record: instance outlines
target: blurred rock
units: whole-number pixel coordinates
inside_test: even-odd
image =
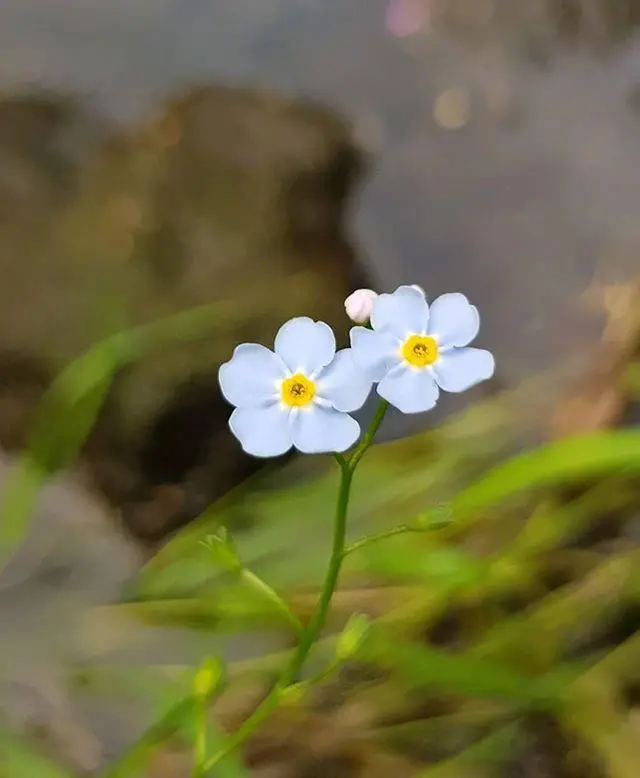
[[[21,224],[24,219],[41,218],[47,208],[60,207],[62,198],[66,199],[74,196],[77,171],[96,149],[96,144],[106,127],[99,119],[84,111],[80,104],[72,98],[56,95],[43,90],[24,94],[2,95],[0,99],[0,217],[4,234],[16,220]]]
[[[2,639],[0,647],[0,719],[12,729],[28,734],[38,733],[38,738],[48,751],[84,770],[95,769],[102,760],[100,740],[86,726],[68,692],[68,673],[73,662],[83,659],[81,640],[87,614],[92,607],[117,601],[122,585],[133,577],[140,564],[140,554],[118,526],[116,518],[101,499],[87,489],[80,473],[68,474],[50,482],[43,488],[26,538],[0,575],[0,621],[2,625]],[[0,497],[14,465],[10,458],[0,452]]]
[[[185,494],[182,522],[257,468],[231,437],[226,425],[229,411],[217,388],[217,368],[241,341],[258,341],[270,346],[282,321],[299,314],[331,322],[343,343],[349,326],[342,303],[348,292],[365,281],[344,231],[344,207],[361,173],[364,161],[345,122],[319,106],[256,90],[206,87],[190,91],[169,102],[155,119],[105,135],[102,125],[72,101],[41,95],[6,98],[0,106],[0,195],[21,218],[0,218],[0,269],[5,293],[0,301],[0,441],[13,446],[23,439],[33,397],[59,368],[112,330],[143,323],[206,303],[232,304],[218,326],[197,341],[167,349],[131,367],[120,378],[88,450],[99,485],[114,503],[132,505],[132,518],[147,506],[156,485],[182,484],[192,470],[203,471],[196,500]],[[145,519],[146,535],[163,534],[176,516],[159,529]]]

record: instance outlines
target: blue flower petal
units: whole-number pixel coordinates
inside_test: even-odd
[[[445,348],[466,346],[477,336],[480,325],[480,318],[477,308],[469,303],[468,299],[461,293],[449,293],[439,296],[431,305],[428,333],[437,339],[440,346]]]
[[[238,407],[257,407],[263,405],[273,399],[278,393],[277,382],[286,376],[286,367],[280,358],[270,350],[259,344],[248,343],[237,346],[230,360],[220,366],[218,378],[221,390],[225,398],[232,404]]]
[[[409,334],[421,334],[426,332],[429,319],[429,307],[422,292],[412,286],[401,286],[393,294],[382,294],[378,296],[374,303],[370,321],[374,330],[388,330],[403,341]]]
[[[274,347],[276,352],[281,358],[292,373],[302,372],[307,375],[329,364],[335,355],[336,343],[333,331],[325,322],[316,322],[308,317],[298,317],[290,320],[281,327],[276,335]]]
[[[377,391],[380,396],[403,413],[407,414],[420,413],[430,410],[435,406],[439,396],[438,387],[430,371],[426,369],[415,370],[402,365],[390,372],[378,386]]]
[[[301,410],[291,416],[291,430],[294,444],[301,452],[312,454],[334,452],[343,452],[352,446],[357,440],[360,434],[360,426],[351,416],[319,405],[314,405],[309,409]]]
[[[362,407],[370,392],[372,385],[372,381],[364,371],[359,369],[354,362],[352,348],[338,351],[332,363],[322,370],[316,379],[316,388],[318,395],[321,399],[328,400],[336,410],[346,412],[354,411]]]
[[[439,386],[445,391],[455,393],[464,391],[478,383],[491,377],[495,369],[495,361],[493,355],[488,350],[473,348],[458,348],[442,353],[439,360],[432,367],[433,373]]]
[[[387,373],[396,365],[400,363],[401,359],[399,352],[401,345],[400,339],[388,331],[377,332],[363,327],[353,327],[350,332],[350,340],[352,349],[352,357],[357,367],[365,372],[370,379],[375,382],[382,380]]]
[[[238,408],[233,411],[229,420],[229,425],[234,435],[240,442],[244,451],[254,456],[263,458],[279,456],[290,450],[293,444],[289,419],[291,412],[282,409],[279,403],[274,403],[265,407],[259,408]]]

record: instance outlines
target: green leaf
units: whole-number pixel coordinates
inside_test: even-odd
[[[5,554],[9,553],[24,536],[36,505],[38,491],[49,474],[69,466],[77,456],[96,420],[120,363],[117,339],[109,339],[85,354],[66,368],[53,383],[40,402],[26,452],[11,472],[5,487],[0,506],[0,550]]]
[[[61,372],[44,395],[38,407],[28,446],[29,455],[47,472],[52,472],[69,466],[74,460],[92,428],[116,373],[121,365],[120,339],[113,337],[97,345],[77,359]]]
[[[244,589],[240,586],[221,588],[216,596],[174,599],[170,600],[156,599],[105,606],[102,610],[137,618],[145,624],[167,627],[171,626],[225,632],[233,631],[246,627],[256,629],[270,627],[282,627],[283,619],[273,606],[256,592]]]
[[[387,669],[397,672],[401,679],[412,687],[432,686],[467,695],[506,699],[516,703],[534,704],[546,707],[556,701],[565,689],[567,681],[565,674],[528,677],[516,674],[507,667],[493,661],[477,658],[463,653],[449,654],[424,644],[393,640],[383,629],[377,628],[371,632],[365,644],[364,654],[367,659]]]
[[[483,510],[521,492],[535,488],[553,486],[617,472],[640,473],[640,433],[636,430],[625,429],[581,436],[552,443],[513,458],[494,468],[450,501],[456,525],[468,522],[472,512]]]
[[[183,312],[150,324],[117,333],[100,342],[67,366],[58,376],[44,395],[37,409],[26,452],[8,478],[0,503],[0,561],[10,553],[24,536],[35,507],[38,491],[51,473],[69,466],[78,455],[102,407],[117,371],[145,352],[174,341],[193,339],[203,334],[227,315],[232,318],[236,315],[230,307],[213,304]]]
[[[400,535],[393,539],[372,545],[364,550],[370,571],[387,576],[395,580],[407,577],[424,581],[430,586],[436,585],[448,589],[473,584],[483,575],[484,567],[477,559],[462,549],[451,546],[438,546],[431,544],[429,538]]]

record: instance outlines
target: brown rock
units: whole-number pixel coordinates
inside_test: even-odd
[[[0,270],[4,298],[0,301],[0,397],[4,379],[2,365],[5,354],[31,360],[44,376],[53,373],[109,332],[210,303],[225,304],[226,316],[199,339],[144,357],[120,376],[89,450],[101,488],[116,502],[147,500],[156,484],[185,484],[191,471],[205,468],[205,476],[196,478],[200,495],[175,502],[185,506],[182,521],[256,469],[227,431],[229,409],[217,390],[217,369],[240,341],[255,341],[270,345],[280,324],[296,314],[329,321],[344,342],[348,328],[342,300],[361,280],[354,254],[344,234],[344,206],[362,169],[362,160],[345,123],[320,107],[257,91],[206,86],[170,101],[158,117],[141,126],[112,134],[105,143],[78,106],[40,97],[20,98],[21,114],[40,127],[29,144],[11,134],[16,112],[0,104],[0,154],[19,161],[16,181],[27,182],[30,169],[36,172],[20,203],[30,211],[21,224],[0,215]],[[16,205],[20,187],[2,178],[0,174],[0,194]],[[53,160],[46,165],[39,159],[45,146]],[[72,138],[83,138],[83,154],[78,154]],[[0,442],[10,434],[0,427]]]

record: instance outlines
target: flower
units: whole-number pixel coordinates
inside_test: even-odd
[[[401,286],[392,294],[381,294],[375,301],[371,317],[372,330],[362,327],[352,327],[350,339],[355,363],[369,374],[374,382],[378,382],[378,394],[404,413],[419,413],[433,408],[438,400],[440,389],[452,393],[462,392],[493,375],[495,367],[493,355],[489,351],[468,347],[479,331],[479,313],[464,295],[457,293],[443,294],[429,306],[422,291],[415,287]]]
[[[307,317],[297,317],[286,322],[277,333],[273,351],[259,344],[248,343],[237,346],[231,359],[219,368],[219,382],[223,395],[235,408],[229,420],[229,426],[245,452],[257,457],[272,457],[282,455],[294,447],[305,453],[342,452],[352,446],[360,435],[360,426],[348,413],[362,407],[373,385],[366,373],[357,369],[353,361],[351,348],[337,351],[334,333],[327,324]]]
[[[358,289],[346,298],[345,303],[345,309],[348,316],[351,320],[359,324],[367,323],[370,318],[374,303],[378,296],[376,292],[370,289]]]

